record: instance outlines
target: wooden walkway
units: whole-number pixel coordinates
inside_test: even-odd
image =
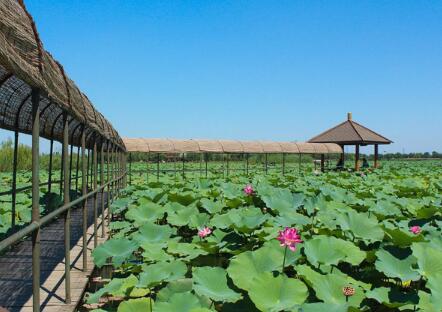
[[[88,201],[88,271],[82,272],[82,209],[78,208],[71,211],[71,293],[72,303],[68,305],[64,303],[65,294],[64,271],[64,218],[58,219],[41,230],[41,285],[40,289],[41,305],[41,311],[55,311],[59,312],[74,311],[81,299],[91,274],[94,268],[93,262],[90,254],[93,248],[93,200]],[[32,311],[32,263],[31,242],[29,238],[14,246],[12,250],[0,256],[0,312],[2,307],[11,312],[22,311]],[[103,242],[106,238],[101,238],[101,206],[100,196],[98,196],[99,217],[98,222],[98,243]]]

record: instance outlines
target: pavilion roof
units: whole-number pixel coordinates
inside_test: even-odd
[[[348,115],[348,119],[342,123],[328,130],[309,140],[308,142],[313,143],[334,143],[343,145],[350,144],[358,144],[362,145],[373,144],[389,144],[393,143],[393,141],[362,125],[354,121],[353,121],[351,112]]]

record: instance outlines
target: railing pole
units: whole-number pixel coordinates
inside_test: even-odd
[[[32,91],[32,146],[32,221],[37,221],[38,223],[40,219],[39,198],[39,147],[40,116],[39,108],[40,94],[38,90],[34,89]],[[41,252],[40,237],[40,229],[36,229],[32,235],[32,261],[33,291],[33,312],[40,312],[40,256]]]
[[[105,236],[105,203],[104,186],[101,191],[101,214],[102,238],[106,237]],[[100,183],[102,187],[105,184],[104,177],[104,142],[103,140],[101,144],[100,161]]]
[[[88,247],[87,249],[88,243],[87,233],[88,223],[88,200],[83,200],[83,211],[82,215],[83,219],[82,225],[83,229],[83,252],[82,250],[83,256],[83,272],[87,271],[88,262],[87,257],[88,259]],[[87,179],[86,146],[86,142],[85,127],[83,127],[81,139],[81,152],[82,174],[82,194],[84,197],[87,193]]]
[[[48,193],[51,193],[52,185],[52,179],[53,161],[53,149],[54,141],[52,138],[50,141],[49,164],[48,173]]]
[[[86,177],[86,187],[89,188],[89,171],[90,165],[89,167],[90,161],[90,149],[87,149],[87,160]]]
[[[63,183],[63,196],[65,205],[70,202],[70,192],[69,185],[70,187],[69,172],[70,167],[69,160],[69,127],[68,116],[66,112],[63,117],[63,145],[62,149],[63,159],[63,168],[62,168],[64,180]],[[65,214],[64,234],[65,238],[65,300],[66,304],[71,304],[70,273],[70,225],[71,213],[69,208]]]
[[[19,137],[19,132],[16,130],[14,134],[14,141],[13,162],[13,166],[12,187],[12,200],[11,215],[12,213],[11,228],[13,232],[15,227],[16,206],[17,184],[17,178],[18,156],[18,151],[19,145],[18,147]]]
[[[71,144],[70,152],[69,169],[69,189],[71,189],[72,185],[72,171],[73,163],[73,150],[74,146],[75,145]],[[73,142],[73,135],[72,137],[71,142],[72,144]]]
[[[97,193],[95,193],[93,198],[94,208],[94,248],[96,248],[98,244],[98,237],[97,232],[98,226],[97,222],[98,216],[98,202]],[[96,140],[94,140],[93,151],[93,190],[95,191],[97,188],[97,145]]]

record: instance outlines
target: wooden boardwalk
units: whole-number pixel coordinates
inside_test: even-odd
[[[41,230],[41,285],[40,289],[41,305],[41,311],[55,311],[59,312],[74,311],[81,299],[89,278],[94,268],[93,262],[90,254],[93,248],[93,200],[88,201],[88,270],[83,273],[82,248],[82,209],[78,208],[71,211],[71,297],[73,302],[69,305],[65,304],[64,261],[64,218],[59,218]],[[15,246],[9,251],[0,257],[0,312],[2,307],[11,312],[22,311],[32,311],[32,262],[31,243],[30,239],[26,239]],[[98,240],[99,244],[106,239],[101,237],[101,208],[100,196],[98,196],[99,217]]]

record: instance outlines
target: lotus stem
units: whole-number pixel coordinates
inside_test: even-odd
[[[285,264],[287,252],[288,247],[286,246],[285,248],[283,262],[282,268],[282,272],[280,273],[284,273]]]

